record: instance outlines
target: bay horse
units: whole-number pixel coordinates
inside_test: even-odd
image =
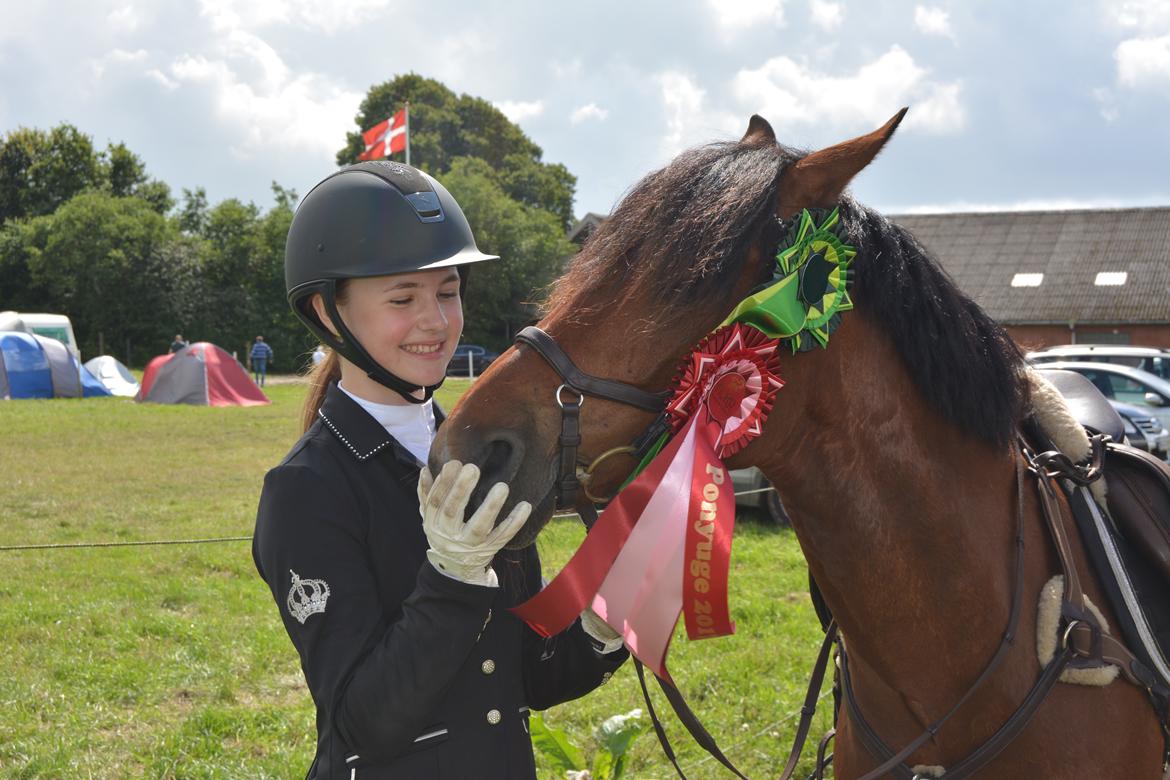
[[[956,286],[909,232],[851,199],[845,188],[888,142],[906,110],[870,134],[807,154],[781,145],[766,121],[754,116],[743,139],[690,150],[636,184],[555,283],[540,326],[582,371],[656,393],[668,389],[681,359],[770,273],[783,223],[807,208],[839,208],[844,233],[858,252],[850,270],[854,311],[845,313],[826,347],[783,357],[780,390],[762,435],[727,461],[728,468],[759,467],[780,493],[812,573],[848,647],[851,684],[864,717],[894,751],[913,740],[964,696],[1000,643],[1012,603],[1012,565],[1018,516],[1024,541],[1020,631],[1000,665],[942,729],[912,754],[907,764],[948,767],[982,745],[1013,712],[1041,673],[1035,642],[1038,593],[1058,568],[1032,481],[1017,492],[1020,452],[1014,441],[1030,397],[1021,354],[1008,335]],[[562,377],[526,342],[510,349],[495,361],[450,414],[431,451],[432,468],[450,458],[481,465],[483,486],[502,480],[511,484],[510,502],[528,500],[535,509],[512,546],[530,545],[556,508]],[[1022,732],[977,776],[1000,778],[1160,778],[1163,746],[1159,722],[1141,689],[1120,680],[1101,688],[1058,683]],[[580,458],[584,463],[639,436],[655,415],[625,403],[592,397],[580,409]],[[834,761],[836,777],[858,778],[882,763],[865,749],[855,717],[841,708]],[[635,464],[610,457],[592,476],[591,493],[614,492]],[[1107,604],[1073,528],[1073,558],[1087,594],[1104,609]]]

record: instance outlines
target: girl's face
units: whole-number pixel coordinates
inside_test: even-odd
[[[447,367],[463,329],[463,316],[460,295],[460,277],[453,267],[385,276],[351,279],[345,284],[344,293],[337,301],[338,310],[346,326],[380,365],[398,377],[418,385],[436,385],[444,379]],[[343,382],[350,391],[374,401],[389,403],[406,403],[398,394],[373,381],[361,370],[345,371],[347,361],[343,361]],[[318,297],[314,302],[323,323],[330,324]]]

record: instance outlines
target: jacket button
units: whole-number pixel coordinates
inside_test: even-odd
[[[500,723],[502,717],[500,711],[497,709],[492,709],[487,712],[486,717],[487,722],[492,725],[496,725]]]
[[[492,674],[495,670],[496,666],[494,660],[488,659],[482,662],[481,667],[482,672],[486,675]]]

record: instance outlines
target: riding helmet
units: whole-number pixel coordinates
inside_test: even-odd
[[[416,168],[391,161],[370,161],[349,166],[320,181],[302,200],[290,225],[285,252],[286,295],[295,314],[312,333],[374,379],[415,404],[429,399],[438,385],[422,387],[397,377],[375,361],[343,322],[336,305],[337,280],[389,275],[458,265],[463,283],[467,280],[466,265],[499,258],[480,252],[464,214],[450,193],[435,179]],[[319,322],[310,302],[313,294],[320,293],[327,311],[338,332],[336,336]],[[420,389],[426,390],[421,400],[412,394]]]

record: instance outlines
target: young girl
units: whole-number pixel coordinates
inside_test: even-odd
[[[500,521],[509,486],[498,482],[463,522],[479,475],[476,466],[450,462],[434,477],[421,469],[442,414],[431,400],[463,329],[462,302],[469,264],[498,258],[480,253],[460,207],[438,181],[410,166],[378,161],[350,166],[323,180],[304,198],[289,230],[285,266],[289,301],[297,315],[331,352],[313,372],[302,437],[264,480],[253,545],[255,565],[268,584],[299,658],[316,707],[317,750],[308,778],[536,778],[528,726],[528,708],[542,709],[581,696],[606,680],[628,655],[617,636],[590,613],[561,635],[544,640],[506,611],[542,587],[536,547],[504,552],[503,547],[526,521],[530,506],[522,502]]]

